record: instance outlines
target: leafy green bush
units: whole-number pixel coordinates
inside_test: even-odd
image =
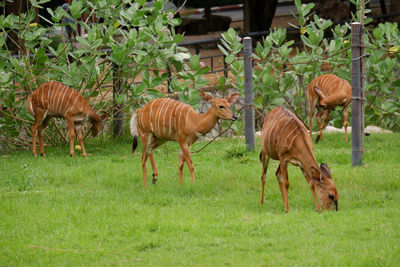
[[[174,18],[172,11],[164,10],[165,0],[155,1],[153,6],[147,5],[145,0],[128,1],[110,0],[87,1],[83,0],[73,1],[69,8],[69,13],[59,7],[55,10],[46,9],[51,16],[50,27],[45,27],[33,22],[37,16],[37,11],[46,0],[37,1],[30,0],[31,8],[28,12],[17,15],[0,16],[0,28],[3,33],[0,37],[0,97],[2,105],[0,113],[0,133],[0,144],[4,147],[14,148],[29,145],[26,134],[30,132],[29,122],[33,122],[32,116],[26,111],[25,104],[27,95],[45,81],[56,80],[80,91],[85,98],[90,98],[90,104],[97,110],[105,110],[111,113],[115,105],[125,103],[125,110],[129,115],[132,110],[150,99],[164,95],[154,89],[158,86],[166,86],[168,80],[170,90],[179,94],[180,100],[196,105],[201,101],[196,90],[207,82],[200,76],[210,69],[200,65],[198,56],[190,54],[186,49],[177,45],[182,41],[182,35],[176,33],[174,27],[181,23],[180,18]],[[63,33],[63,17],[71,18],[85,30],[85,34],[76,37],[75,42],[70,42]],[[52,121],[46,138],[48,142],[56,143],[62,140],[55,128],[61,128],[62,121]],[[115,100],[111,99],[112,79],[121,85],[121,91],[116,95]],[[79,20],[84,12],[96,15],[97,23]],[[14,56],[8,47],[11,41],[18,46],[18,55]],[[166,70],[171,70],[171,77]]]

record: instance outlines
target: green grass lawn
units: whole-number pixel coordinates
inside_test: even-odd
[[[259,206],[261,165],[259,161],[260,143],[254,153],[245,153],[243,138],[218,140],[193,157],[197,182],[192,184],[186,164],[184,170],[183,185],[178,187],[178,147],[176,143],[168,143],[153,153],[159,170],[159,179],[156,186],[151,185],[151,166],[148,162],[149,186],[143,187],[140,153],[130,154],[131,140],[102,142],[98,139],[85,141],[89,158],[76,157],[70,159],[68,145],[46,148],[46,157],[33,158],[30,152],[19,152],[0,156],[0,266],[49,265],[53,266],[96,265],[143,265],[164,266],[168,265],[237,266],[285,266],[289,265],[320,266],[372,266],[377,265],[398,266],[400,259],[400,134],[374,134],[365,138],[365,150],[362,167],[351,168],[351,143],[345,145],[343,134],[324,134],[324,139],[314,148],[317,161],[329,164],[339,195],[339,212],[315,212],[311,191],[299,168],[289,167],[290,189],[289,193],[290,213],[285,213],[275,173],[278,161],[271,161],[267,175],[265,204]],[[202,147],[203,142],[194,145],[192,151]]]

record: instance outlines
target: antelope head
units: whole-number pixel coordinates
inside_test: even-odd
[[[321,162],[320,168],[311,167],[312,174],[314,185],[317,190],[319,199],[321,203],[322,209],[327,210],[338,210],[338,195],[337,190],[333,182],[330,171],[329,167],[325,164]]]
[[[92,128],[91,132],[93,137],[97,136],[97,134],[101,131],[102,125],[103,120],[107,117],[107,113],[105,112],[100,116],[100,120],[98,121],[97,121],[93,119],[91,120],[92,124]]]
[[[237,117],[233,112],[230,107],[230,104],[234,103],[239,97],[239,93],[234,93],[224,98],[214,98],[208,94],[201,91],[199,91],[201,98],[205,101],[210,103],[211,107],[214,111],[216,117],[223,119],[231,120],[233,121],[237,120]]]

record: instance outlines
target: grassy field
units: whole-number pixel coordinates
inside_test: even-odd
[[[271,161],[266,184],[266,199],[264,205],[259,205],[261,165],[258,158],[260,144],[255,153],[245,153],[243,139],[218,140],[200,153],[193,155],[197,184],[192,184],[186,165],[183,185],[178,187],[178,147],[176,143],[168,143],[154,153],[159,172],[159,180],[156,186],[143,187],[139,152],[132,157],[130,153],[130,140],[102,142],[98,139],[85,142],[90,158],[69,158],[67,146],[46,149],[47,157],[33,158],[30,152],[20,152],[0,156],[0,266],[50,265],[54,266],[141,265],[164,266],[168,265],[235,266],[281,266],[294,265],[317,266],[399,266],[400,255],[400,134],[375,134],[365,138],[364,167],[351,168],[351,144],[345,144],[343,134],[325,134],[323,139],[314,149],[318,161],[329,164],[339,195],[339,212],[315,212],[311,192],[300,170],[294,167],[289,168],[290,190],[289,195],[290,213],[285,213],[275,175],[277,161]],[[192,151],[201,147],[205,142],[194,144]]]

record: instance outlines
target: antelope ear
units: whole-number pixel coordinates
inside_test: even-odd
[[[199,93],[202,100],[207,102],[211,100],[212,98],[210,95],[200,90],[199,89]]]
[[[322,184],[323,182],[322,175],[320,169],[313,166],[312,165],[311,170],[312,178],[314,182]]]
[[[331,179],[331,173],[329,168],[325,163],[321,163],[320,168],[322,172],[326,177]]]
[[[314,87],[313,89],[314,91],[319,97],[320,98],[322,99],[326,97],[325,96],[324,94],[319,87],[315,86]]]
[[[225,97],[225,99],[228,103],[232,103],[236,102],[240,95],[239,93],[233,93],[229,96]]]

